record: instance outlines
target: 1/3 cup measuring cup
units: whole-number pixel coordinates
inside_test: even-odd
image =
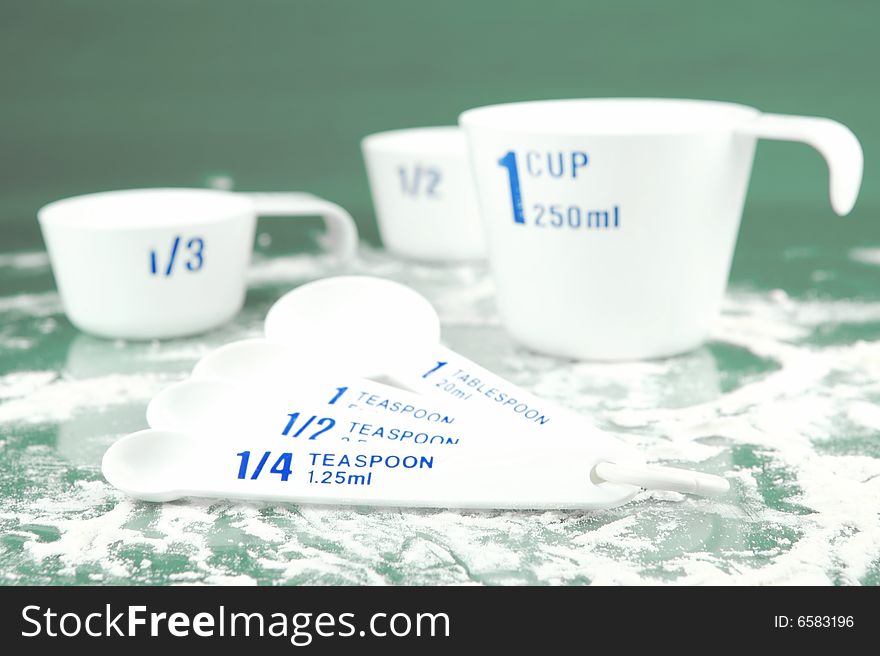
[[[444,126],[389,131],[368,136],[361,143],[379,227],[385,247],[398,255],[419,260],[442,262],[477,260],[485,258],[485,246],[464,134],[457,126]]]
[[[721,307],[758,137],[803,142],[816,148],[828,162],[832,209],[846,215],[854,205],[861,182],[863,156],[858,140],[846,127],[828,119],[763,114],[752,107],[722,102],[661,99],[593,99],[526,102],[482,107],[463,112],[458,121],[467,134],[502,322],[513,338],[534,349],[551,354],[593,360],[622,360],[667,356],[694,348],[705,340]]]
[[[177,337],[206,331],[228,321],[241,310],[246,292],[245,274],[253,248],[257,216],[321,216],[326,224],[325,246],[342,261],[354,256],[358,239],[356,226],[350,215],[339,206],[307,193],[240,193],[203,189],[167,188],[103,192],[56,201],[40,209],[38,217],[64,308],[71,322],[85,332],[109,338],[146,339]]]

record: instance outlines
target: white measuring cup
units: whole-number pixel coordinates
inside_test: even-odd
[[[361,143],[382,241],[388,250],[405,257],[428,261],[448,262],[485,259],[486,249],[479,213],[475,184],[471,171],[466,140],[463,131],[456,126],[442,126],[388,131],[367,136]]]
[[[66,314],[79,329],[102,337],[136,339],[167,338],[205,332],[230,320],[240,311],[245,299],[247,268],[252,255],[257,216],[322,217],[327,229],[324,241],[330,252],[341,260],[349,260],[355,253],[358,239],[356,225],[344,208],[307,193],[239,193],[206,189],[136,189],[92,194],[56,201],[39,210],[38,217]]]
[[[693,349],[705,340],[720,313],[758,139],[801,142],[815,148],[828,164],[830,205],[838,216],[851,212],[862,180],[863,156],[859,141],[846,126],[827,118],[765,114],[755,108],[726,102],[648,98],[596,98],[509,103],[467,110],[458,119],[467,136],[502,324],[513,338],[531,348],[554,355],[592,360],[625,360],[663,357]]]

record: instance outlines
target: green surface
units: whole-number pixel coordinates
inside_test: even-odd
[[[382,583],[791,582],[880,583],[880,466],[880,267],[877,170],[872,159],[880,144],[876,79],[878,2],[439,2],[58,2],[28,1],[0,3],[0,582],[135,582]],[[349,208],[368,243],[379,244],[357,142],[366,134],[390,128],[450,123],[467,107],[510,100],[582,96],[673,96],[732,100],[775,112],[829,116],[849,125],[862,141],[866,158],[864,186],[853,215],[839,220],[829,209],[825,163],[806,146],[764,142],[759,147],[732,275],[732,293],[713,343],[680,359],[615,367],[578,365],[526,353],[508,342],[494,322],[490,288],[481,269],[436,270],[400,263],[370,250],[354,270],[402,279],[426,293],[442,310],[445,340],[468,355],[548,397],[573,405],[663,462],[699,461],[701,469],[733,476],[734,493],[721,503],[650,494],[608,513],[458,513],[321,509],[192,501],[160,507],[130,503],[103,483],[98,468],[101,452],[118,435],[143,425],[143,405],[159,387],[183,376],[206,348],[259,331],[261,315],[285,289],[328,271],[325,262],[282,258],[306,246],[306,234],[280,222],[261,224],[274,238],[258,260],[246,311],[233,325],[200,339],[153,345],[119,345],[78,335],[61,314],[34,217],[37,207],[59,197],[105,189],[162,185],[203,185],[214,174],[231,175],[238,190],[309,190]]]

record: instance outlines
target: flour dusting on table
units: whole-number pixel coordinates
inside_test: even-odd
[[[727,498],[710,500],[669,493],[643,493],[627,506],[603,512],[472,512],[323,507],[189,500],[159,505],[131,501],[104,482],[98,467],[103,450],[122,434],[145,427],[144,408],[151,395],[169,383],[184,378],[200,355],[225,342],[260,334],[262,318],[271,303],[290,288],[336,271],[324,257],[299,256],[259,260],[250,274],[251,291],[245,312],[232,324],[201,338],[144,344],[103,341],[77,333],[65,320],[42,253],[0,255],[0,268],[26,283],[27,293],[0,296],[0,581],[11,583],[308,583],[393,584],[834,583],[877,583],[880,578],[880,334],[880,300],[795,298],[779,290],[732,288],[711,342],[694,352],[666,360],[618,364],[577,363],[539,355],[514,345],[501,329],[494,308],[491,282],[483,266],[432,267],[405,263],[366,249],[360,261],[345,272],[386,276],[413,286],[433,301],[443,320],[445,341],[455,349],[542,396],[573,407],[657,461],[727,476],[733,487]],[[860,266],[880,266],[879,250],[857,249],[849,255]]]

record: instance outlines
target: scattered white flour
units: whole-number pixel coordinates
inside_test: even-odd
[[[49,384],[59,376],[56,372],[48,371],[22,371],[0,376],[0,399],[8,399],[20,397],[24,397],[35,392],[36,390]]]
[[[60,313],[62,309],[60,299],[56,292],[42,292],[44,293],[22,294],[10,297],[0,297],[0,312],[14,314],[23,314],[32,317],[42,317]]]
[[[47,270],[49,266],[49,261],[48,254],[44,251],[31,251],[33,252],[11,253],[6,253],[0,254],[0,269],[7,268],[18,271],[27,271],[29,274],[33,270]]]
[[[865,264],[871,265],[880,266],[880,249],[876,248],[855,248],[850,251],[849,255],[852,260]]]
[[[0,407],[0,424],[38,424],[63,422],[78,413],[93,411],[99,412],[113,405],[142,400],[145,406],[151,397],[174,380],[162,375],[113,375],[83,380],[56,379],[57,375],[52,372],[30,372],[30,379],[33,384],[29,392],[19,394],[23,385],[19,385],[15,395],[4,394],[6,377],[0,377],[0,398],[5,396],[7,400]]]
[[[877,582],[880,565],[880,341],[822,343],[810,338],[820,328],[880,323],[880,302],[789,298],[783,291],[731,290],[712,344],[684,356],[662,361],[616,364],[573,363],[531,353],[513,344],[498,326],[490,278],[481,266],[432,267],[408,265],[369,249],[349,272],[391,277],[419,289],[439,308],[448,344],[549,399],[572,406],[656,460],[726,475],[734,487],[727,499],[709,500],[668,493],[642,493],[629,505],[604,512],[466,512],[293,506],[193,500],[157,505],[132,502],[103,482],[99,470],[100,454],[112,440],[142,418],[142,408],[156,391],[185,375],[200,355],[229,340],[258,335],[267,304],[291,287],[335,271],[329,257],[298,256],[256,261],[249,278],[257,296],[234,324],[202,338],[150,344],[104,342],[72,333],[70,345],[45,367],[0,374],[0,486],[22,491],[0,504],[0,532],[7,544],[0,575],[10,582],[65,582],[394,584],[675,583],[815,584]],[[49,292],[0,298],[0,317],[17,320],[1,341],[36,340],[33,349],[41,349],[39,321],[62,321],[57,296]],[[37,254],[0,256],[0,266],[22,269],[46,267]],[[856,249],[851,259],[880,266],[880,250]]]

